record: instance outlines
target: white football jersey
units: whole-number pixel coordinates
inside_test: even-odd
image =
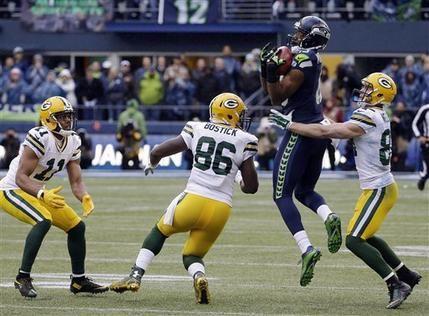
[[[61,148],[59,147],[59,143],[51,132],[46,127],[35,127],[29,131],[24,141],[20,146],[19,155],[12,160],[7,174],[4,178],[0,180],[0,190],[11,190],[20,188],[16,184],[15,179],[18,168],[19,161],[25,146],[29,147],[37,156],[39,158],[38,165],[30,176],[32,180],[43,183],[51,179],[54,174],[62,170],[70,160],[75,160],[79,159],[81,154],[80,150],[81,142],[80,137],[74,133],[66,138]]]
[[[390,127],[390,121],[385,111],[381,109],[371,108],[359,108],[353,112],[352,116],[348,122],[358,125],[365,131],[364,135],[353,138],[355,153],[356,168],[358,172],[361,189],[376,189],[384,187],[394,182],[390,162],[392,152],[391,145],[392,147]]]
[[[237,128],[232,128],[225,125],[206,122],[196,122],[190,121],[185,126],[181,134],[188,147],[192,152],[193,156],[193,167],[186,187],[185,192],[191,193],[224,202],[232,206],[232,197],[235,177],[242,163],[246,160],[256,155],[258,139],[254,136]]]

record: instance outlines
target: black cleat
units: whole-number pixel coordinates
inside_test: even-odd
[[[411,292],[411,287],[407,284],[401,281],[399,281],[399,283],[392,285],[388,287],[390,300],[388,305],[385,307],[388,309],[395,309],[401,305],[409,295]]]
[[[33,278],[27,277],[21,278],[17,277],[14,283],[15,288],[18,289],[21,295],[28,298],[34,298],[37,296],[37,292],[33,286],[32,283]]]
[[[414,287],[417,283],[418,285],[422,277],[420,274],[414,271],[410,270],[410,271],[407,276],[403,277],[404,278],[399,277],[400,281],[404,282],[410,286],[412,291]]]
[[[417,184],[418,189],[421,191],[423,191],[425,187],[425,185],[426,179],[423,179],[423,178],[419,180]]]
[[[96,294],[105,292],[109,290],[109,286],[104,286],[94,283],[91,278],[85,277],[75,278],[71,277],[70,291],[74,294],[81,293],[89,293]]]

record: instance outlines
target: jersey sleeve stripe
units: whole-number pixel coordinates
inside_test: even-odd
[[[376,127],[376,124],[372,122],[369,122],[363,119],[354,117],[351,117],[350,120],[352,120],[356,121],[361,122],[370,126]]]
[[[44,146],[37,138],[30,134],[28,134],[28,138],[29,137],[33,140],[38,144],[42,147],[40,148],[44,148]]]
[[[183,132],[188,133],[192,138],[194,136],[192,131],[189,130],[185,128],[184,127]]]
[[[29,143],[42,155],[44,155],[45,154],[44,150],[39,147],[39,145],[38,145],[33,141],[29,138],[27,137],[26,139],[28,143]]]
[[[189,124],[187,124],[186,123],[185,128],[189,128],[192,132],[193,131],[193,127]]]
[[[352,117],[356,117],[369,120],[369,121],[373,122],[373,119],[370,117],[362,113],[353,113],[351,117],[354,118]]]
[[[246,144],[249,145],[253,145],[257,146],[258,144],[255,142],[250,142]]]
[[[242,151],[246,152],[244,151],[257,152],[257,149],[255,148],[246,148]]]

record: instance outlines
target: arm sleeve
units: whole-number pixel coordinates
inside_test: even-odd
[[[257,153],[258,149],[258,140],[255,136],[251,135],[246,141],[246,143],[243,150],[243,161],[245,161],[250,158],[254,157]]]
[[[42,157],[45,153],[45,143],[46,137],[44,137],[35,129],[31,129],[28,133],[23,143],[24,146],[27,146],[34,151],[34,152],[38,158]]]
[[[192,149],[192,141],[194,137],[194,122],[187,122],[180,135],[181,135],[184,140],[186,144],[189,149]]]
[[[369,115],[368,111],[363,110],[359,109],[355,111],[354,111],[349,121],[348,122],[352,123],[359,126],[367,133],[372,129],[376,127],[376,125],[370,114]]]

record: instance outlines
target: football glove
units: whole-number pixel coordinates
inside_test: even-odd
[[[287,130],[290,125],[291,125],[292,121],[292,115],[293,111],[292,111],[286,115],[283,114],[274,109],[271,109],[270,112],[269,118],[268,118],[270,123],[281,128],[282,129]]]
[[[235,183],[236,183],[240,184],[243,179],[242,175],[240,170],[238,170],[236,175],[235,177],[235,181],[234,179]]]
[[[275,51],[275,48],[271,46],[271,42],[269,42],[261,49],[260,56],[259,55],[261,70],[261,74],[262,78],[266,79],[266,74],[267,64],[268,60],[272,57]]]
[[[87,192],[82,198],[82,200],[83,216],[86,217],[90,215],[93,211],[94,209],[94,205],[93,201],[91,197]]]
[[[156,165],[152,165],[149,161],[149,164],[145,167],[144,172],[146,177],[149,173],[153,174],[154,173],[154,169],[158,166]]]
[[[63,189],[62,185],[55,188],[50,190],[44,189],[39,190],[37,194],[37,198],[42,201],[50,207],[56,208],[60,208],[65,206],[65,198],[57,193]]]
[[[285,60],[278,57],[277,55],[277,51],[273,53],[273,54],[267,63],[266,66],[267,77],[266,78],[269,83],[274,83],[278,81],[280,77],[277,72],[278,68],[285,63]]]

